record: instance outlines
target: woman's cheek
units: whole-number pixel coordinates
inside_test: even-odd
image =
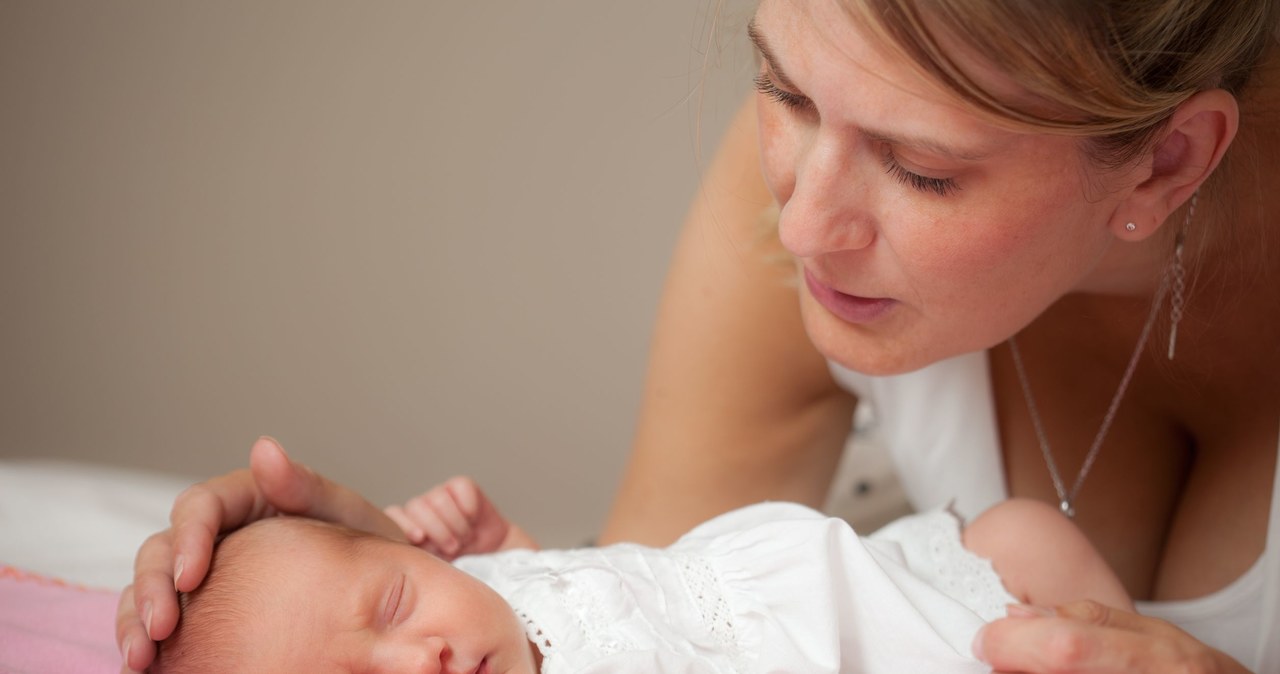
[[[981,217],[968,209],[958,212],[926,214],[927,208],[916,206],[916,223],[898,230],[898,238],[886,230],[885,235],[892,238],[885,243],[898,254],[906,276],[913,279],[912,286],[920,289],[933,288],[935,292],[955,300],[955,295],[1008,282],[1002,270],[1018,251],[1023,236],[1018,227],[999,222],[990,209]]]

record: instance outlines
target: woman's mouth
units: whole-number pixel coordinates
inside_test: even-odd
[[[804,275],[807,288],[815,300],[835,316],[849,323],[858,324],[867,324],[879,318],[899,303],[895,300],[888,298],[868,298],[843,293],[823,284],[816,279],[809,270],[805,268]]]

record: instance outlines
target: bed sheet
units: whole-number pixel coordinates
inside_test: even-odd
[[[119,671],[120,661],[114,642],[114,615],[120,589],[130,581],[133,555],[146,536],[166,526],[169,508],[175,496],[193,479],[94,464],[36,459],[0,459],[0,672],[7,674],[102,674]]]

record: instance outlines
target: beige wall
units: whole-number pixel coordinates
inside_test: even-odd
[[[728,114],[749,85],[751,60],[742,33],[750,2],[726,2],[720,35],[709,43],[711,0],[441,2],[364,2],[296,0],[54,2],[0,2],[0,457],[65,457],[207,475],[241,466],[256,435],[277,435],[294,454],[384,503],[401,499],[455,472],[477,475],[507,510],[552,544],[578,543],[598,526],[627,452],[639,398],[647,341],[667,256],[698,174],[696,108],[709,153]]]

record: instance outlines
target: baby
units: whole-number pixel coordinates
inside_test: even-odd
[[[457,478],[388,513],[420,547],[314,520],[283,517],[262,520],[226,537],[216,548],[209,574],[199,589],[182,597],[182,618],[174,634],[162,643],[153,672],[409,672],[433,674],[635,674],[707,672],[987,672],[968,650],[975,633],[987,621],[1004,616],[1011,602],[1047,606],[1083,598],[1130,610],[1132,606],[1118,580],[1074,526],[1054,509],[1038,502],[1012,501],[996,506],[962,529],[953,514],[941,511],[907,517],[866,538],[858,538],[847,524],[796,504],[765,502],[711,519],[662,550],[629,544],[575,550],[539,551],[526,534],[503,518],[471,480]]]

